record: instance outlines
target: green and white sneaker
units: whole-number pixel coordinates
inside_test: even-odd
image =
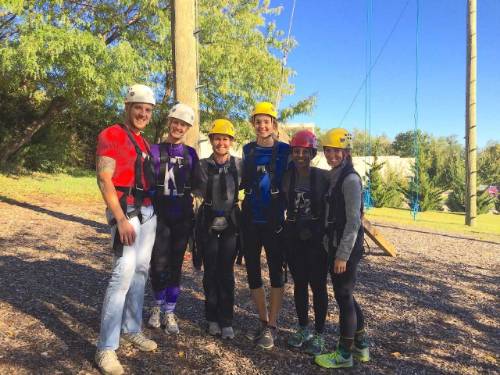
[[[336,351],[332,353],[323,354],[315,357],[315,363],[322,367],[331,369],[338,368],[349,368],[353,366],[353,358],[352,354],[344,352],[338,346]]]
[[[315,334],[310,340],[305,343],[305,345],[304,352],[311,355],[317,356],[321,354],[325,351],[325,342],[324,338],[322,334]]]
[[[295,333],[288,339],[287,344],[295,348],[301,348],[303,345],[305,343],[313,337],[312,333],[309,331],[307,327],[299,327]]]
[[[353,348],[353,356],[357,361],[366,363],[370,360],[369,347],[368,341],[365,333],[361,335],[355,337]]]

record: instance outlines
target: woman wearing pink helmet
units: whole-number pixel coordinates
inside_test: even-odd
[[[284,176],[283,193],[286,203],[285,237],[287,242],[287,260],[294,282],[294,298],[299,324],[297,331],[288,340],[288,345],[297,348],[303,348],[306,353],[314,355],[321,354],[325,348],[324,339],[322,335],[325,323],[328,301],[326,281],[327,277],[327,253],[323,245],[324,227],[324,207],[323,200],[328,188],[328,181],[326,171],[311,166],[311,160],[316,156],[317,148],[317,138],[310,130],[303,130],[296,133],[291,140],[291,148],[292,164]],[[308,328],[308,289],[310,284],[313,294],[313,304],[315,319],[314,332]]]

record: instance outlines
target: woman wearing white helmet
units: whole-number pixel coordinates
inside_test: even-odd
[[[184,136],[194,123],[195,115],[193,109],[186,104],[178,103],[171,108],[168,117],[168,136],[166,141],[152,146],[151,151],[157,178],[157,185],[155,202],[158,218],[158,226],[151,264],[151,279],[155,302],[148,324],[155,329],[164,324],[166,334],[177,334],[179,330],[175,315],[176,302],[180,294],[181,269],[193,222],[193,199],[191,193],[194,180],[194,169],[198,162],[198,157],[195,149],[184,144]]]

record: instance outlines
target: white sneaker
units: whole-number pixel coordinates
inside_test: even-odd
[[[208,322],[208,333],[213,336],[220,335],[221,333],[221,329],[218,323],[217,322],[209,321]]]
[[[160,328],[161,326],[161,310],[160,306],[154,306],[151,310],[151,314],[148,321],[148,326],[152,328]]]
[[[121,336],[124,340],[131,343],[137,348],[142,351],[148,352],[150,351],[154,351],[157,347],[157,343],[154,341],[144,336],[145,335],[141,332],[137,333],[123,333]]]
[[[234,339],[235,336],[233,328],[230,326],[228,327],[223,327],[221,331],[221,335],[222,339]]]
[[[177,334],[179,333],[179,329],[178,325],[176,321],[176,318],[174,313],[165,313],[163,319],[163,323],[165,326],[165,333],[170,334]]]
[[[95,361],[99,369],[103,374],[108,375],[122,375],[124,372],[124,370],[120,363],[114,350],[97,350],[95,357]]]

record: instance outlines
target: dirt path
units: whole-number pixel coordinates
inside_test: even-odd
[[[498,294],[500,241],[480,241],[392,228],[384,225],[380,230],[397,245],[400,255],[396,259],[383,256],[379,249],[373,247],[361,266],[356,297],[364,309],[371,342],[372,362],[364,365],[356,364],[354,369],[337,373],[374,374],[473,374],[498,373],[500,339]],[[21,201],[0,198],[0,374],[99,374],[92,362],[98,330],[100,309],[111,263],[107,230],[102,217],[102,204],[92,204],[81,213],[81,207],[67,202]],[[256,316],[251,304],[244,269],[237,266],[236,320],[237,338],[232,342],[223,342],[206,335],[203,323],[203,296],[200,274],[192,270],[190,262],[186,260],[182,295],[178,307],[181,335],[176,339],[146,329],[160,343],[157,352],[142,355],[128,346],[119,349],[119,355],[129,374],[321,374],[331,373],[316,367],[308,356],[286,348],[286,340],[296,321],[292,297],[292,285],[288,283],[281,321],[280,336],[276,348],[268,352],[255,349],[243,336],[243,332],[255,322]],[[330,288],[330,303],[326,334],[328,347],[333,348],[337,334],[337,311]],[[146,304],[152,303],[148,294]]]

